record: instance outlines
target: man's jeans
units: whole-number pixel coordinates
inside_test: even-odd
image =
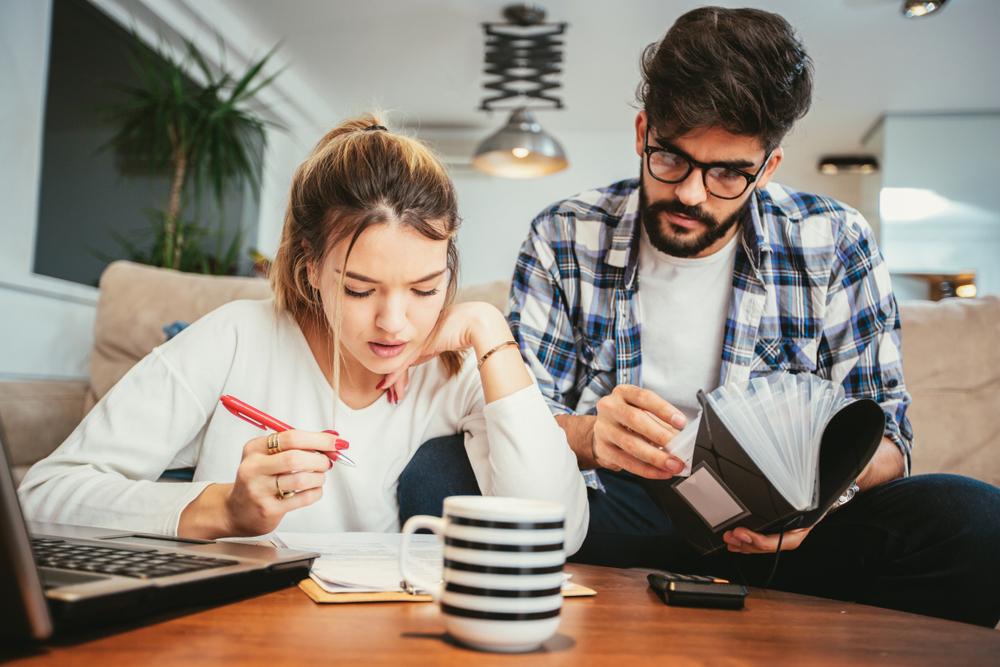
[[[769,588],[882,607],[993,627],[1000,621],[1000,489],[972,479],[953,475],[922,475],[893,481],[856,495],[849,503],[825,516],[796,550],[782,551]],[[710,574],[760,587],[766,580],[774,564],[775,554],[745,555],[724,551],[702,557],[681,537],[629,473],[600,470],[599,475],[608,493],[590,490],[590,528],[583,546],[569,561],[618,567],[649,567],[684,573]],[[430,440],[422,446],[399,480],[400,519],[417,514],[441,515],[443,497],[480,493],[464,449],[462,435]]]

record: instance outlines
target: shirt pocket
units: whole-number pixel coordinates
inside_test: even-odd
[[[779,371],[796,372],[815,372],[817,368],[816,362],[818,347],[818,339],[808,337],[770,337],[768,338],[759,338],[756,343],[753,361],[751,367],[751,376],[754,377]]]

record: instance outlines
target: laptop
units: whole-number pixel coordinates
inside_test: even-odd
[[[42,640],[67,629],[104,624],[186,606],[203,605],[292,586],[308,577],[312,562],[320,554],[239,543],[181,538],[117,530],[32,522],[26,525],[20,506],[11,470],[11,461],[0,425],[0,443],[4,452],[0,460],[0,636],[20,640]]]

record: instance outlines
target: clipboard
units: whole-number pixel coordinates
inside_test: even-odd
[[[413,594],[402,591],[391,591],[368,593],[331,593],[324,590],[311,577],[299,582],[299,588],[311,599],[318,604],[368,603],[377,602],[432,602],[432,596],[424,594]],[[594,596],[598,593],[592,589],[571,582],[571,588],[562,590],[563,597],[581,597]]]
[[[432,596],[425,594],[413,594],[403,591],[391,591],[356,593],[331,593],[323,589],[317,582],[310,578],[306,578],[299,583],[299,588],[311,599],[318,604],[366,603],[379,602],[432,602]]]

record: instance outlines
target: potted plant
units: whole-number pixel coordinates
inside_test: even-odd
[[[113,148],[128,160],[146,164],[150,169],[171,171],[171,183],[166,211],[151,211],[154,242],[147,252],[119,234],[118,238],[135,260],[174,269],[222,274],[230,272],[239,247],[239,232],[224,254],[222,246],[225,229],[223,197],[228,185],[243,183],[258,191],[261,167],[259,150],[264,144],[266,122],[247,107],[247,103],[278,75],[262,78],[262,71],[275,49],[250,64],[238,77],[225,69],[225,61],[216,73],[196,46],[185,39],[185,57],[177,59],[160,47],[153,51],[136,36],[137,54],[127,53],[141,84],[134,86],[116,83],[107,84],[124,94],[123,101],[102,105],[96,110],[121,126],[101,150]],[[212,196],[218,216],[218,226],[213,232],[194,219],[189,221],[185,213],[192,194],[196,219],[205,192]],[[217,250],[214,257],[204,254],[203,243],[214,236]],[[187,77],[192,68],[198,68],[206,83],[200,86]]]

